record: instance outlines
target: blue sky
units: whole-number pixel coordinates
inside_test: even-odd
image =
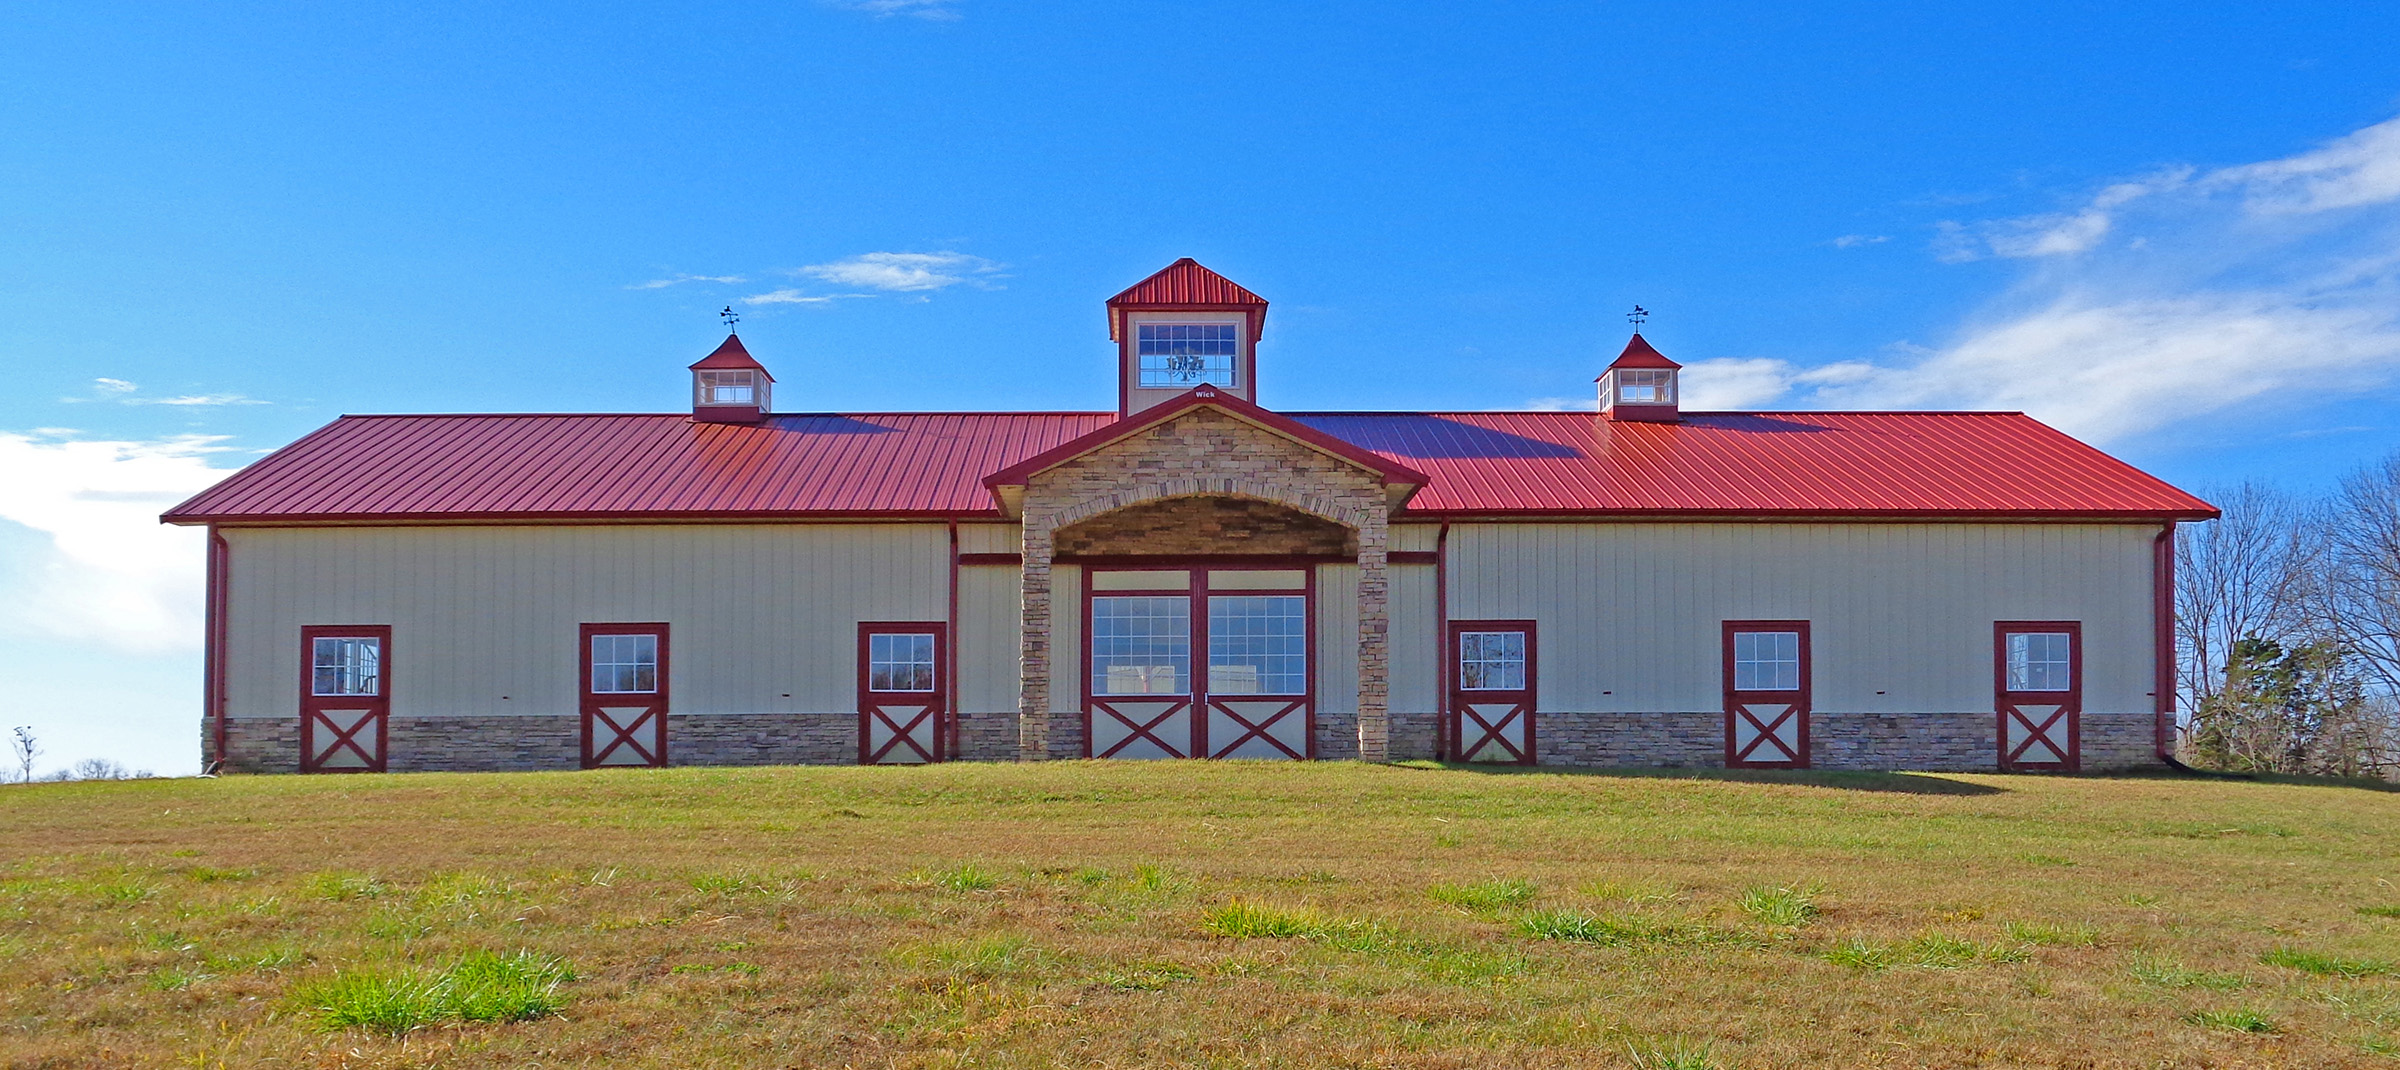
[[[788,409],[1104,408],[1114,400],[1100,301],[1176,256],[1193,255],[1274,301],[1262,361],[1262,400],[1277,408],[1504,408],[1582,404],[1638,300],[1697,401],[1733,407],[2022,407],[2187,486],[2254,477],[2311,487],[2400,446],[2400,51],[2400,9],[2385,5],[2034,5],[1011,3],[1000,0],[793,1],[644,10],[600,5],[10,5],[0,20],[0,528],[0,658],[57,763],[100,753],[163,771],[190,769],[196,741],[198,541],[144,519],[228,469],[345,411],[671,410],[730,302]]]

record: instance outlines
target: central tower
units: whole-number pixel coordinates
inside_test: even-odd
[[[1262,332],[1268,301],[1187,257],[1178,260],[1107,301],[1111,340],[1118,342],[1120,353],[1120,416],[1129,416],[1207,383],[1253,404],[1257,402],[1255,345]]]

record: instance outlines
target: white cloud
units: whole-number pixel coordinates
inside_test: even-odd
[[[870,252],[842,260],[799,268],[796,273],[842,285],[887,292],[927,292],[971,282],[984,286],[982,279],[996,275],[1003,266],[972,255],[946,251],[926,253]]]
[[[1995,256],[2023,260],[2024,273],[1943,346],[1898,346],[1875,361],[1807,368],[1769,359],[1696,362],[1687,376],[1686,399],[1816,407],[2021,409],[2084,438],[2102,443],[2236,410],[2255,412],[2400,388],[2400,118],[2287,158],[2209,171],[2173,169],[2106,186],[2080,206],[2058,213],[1942,227],[1936,255],[1952,262]]]
[[[907,17],[930,21],[954,21],[963,17],[957,0],[828,0],[831,6],[872,14],[879,18]]]
[[[76,404],[91,401],[102,401],[128,405],[201,406],[261,405],[269,402],[230,392],[153,397],[136,396],[140,388],[135,382],[116,378],[100,377],[93,380],[92,397],[70,397],[58,399],[63,403]]]
[[[1890,240],[1888,235],[1847,234],[1832,239],[1827,243],[1835,248],[1846,249],[1860,246],[1885,243]]]
[[[212,455],[230,451],[213,436],[183,436],[153,441],[85,441],[47,433],[0,432],[0,520],[30,529],[46,539],[46,551],[11,563],[0,579],[0,630],[88,641],[138,653],[196,648],[201,638],[204,534],[197,530],[162,526],[157,514],[231,473],[207,464]]]
[[[732,275],[712,276],[679,273],[665,278],[655,279],[625,287],[626,289],[643,290],[661,289],[692,282],[700,282],[724,284],[738,284],[747,281],[745,277]]]
[[[743,297],[741,302],[751,305],[800,304],[821,304],[830,303],[844,297],[867,296],[854,294],[810,295],[796,288],[782,288],[770,292]]]

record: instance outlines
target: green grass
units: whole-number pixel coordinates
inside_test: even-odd
[[[2389,859],[2400,856],[2400,794],[2365,786],[2291,781],[1683,771],[1597,774],[1407,766],[1072,762],[913,768],[667,769],[554,774],[300,777],[8,786],[0,842],[0,1066],[604,1066],[641,1070],[753,1065],[962,1066],[1825,1067],[2393,1065],[2373,1046],[2400,1038],[2400,981],[2373,968],[2400,961],[2400,925],[2359,905],[2391,902]]]
[[[2388,961],[2363,959],[2349,959],[2293,948],[2285,947],[2271,950],[2261,955],[2259,961],[2267,965],[2278,966],[2313,974],[2354,979],[2388,975],[2394,972],[2394,966]]]
[[[2400,904],[2366,906],[2357,908],[2356,913],[2363,916],[2383,918],[2400,918]]]
[[[1206,910],[1201,917],[1201,930],[1216,936],[1234,938],[1265,938],[1274,939],[1322,936],[1334,930],[1336,923],[1319,910],[1311,907],[1288,908],[1239,899]]]
[[[2255,1011],[2247,1009],[2230,1010],[2204,1010],[2192,1012],[2183,1018],[2186,1022],[2203,1028],[2249,1034],[2274,1034],[2283,1031],[2274,1021]]]
[[[1767,925],[1796,928],[1807,924],[1820,913],[1815,903],[1817,892],[1814,888],[1798,888],[1787,886],[1753,886],[1742,891],[1739,903],[1742,910],[1756,921]]]
[[[525,951],[503,956],[480,950],[464,956],[442,972],[430,976],[411,968],[348,970],[299,986],[289,1000],[303,1016],[328,1029],[356,1027],[387,1034],[400,1034],[442,1022],[500,1023],[526,1021],[557,1013],[565,1005],[557,989],[574,975],[561,960]]]
[[[1432,900],[1471,910],[1490,911],[1513,907],[1530,901],[1537,895],[1537,888],[1528,880],[1495,878],[1477,883],[1436,885],[1428,893]]]

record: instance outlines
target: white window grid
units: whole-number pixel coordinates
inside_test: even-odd
[[[1526,688],[1526,637],[1523,631],[1472,631],[1459,634],[1460,687],[1469,690],[1518,691]]]
[[[1145,694],[1189,694],[1191,659],[1190,596],[1097,596],[1091,599],[1092,624],[1091,689],[1095,695]]]
[[[755,372],[744,370],[727,371],[701,371],[697,377],[698,403],[704,405],[748,405],[756,403],[757,385]]]
[[[1236,386],[1235,358],[1238,354],[1238,327],[1234,324],[1172,324],[1146,323],[1137,325],[1136,340],[1138,383],[1142,388],[1180,388],[1206,383],[1221,386]]]
[[[2062,632],[2020,632],[2009,634],[2007,640],[2007,686],[2009,691],[2060,692],[2072,690],[2072,635]]]
[[[380,694],[380,641],[373,637],[316,637],[311,643],[311,694],[317,696],[375,696]]]
[[[596,694],[655,694],[658,690],[658,636],[651,634],[604,634],[591,637],[591,691]]]
[[[931,692],[935,690],[935,637],[928,633],[876,633],[869,636],[869,690],[880,692]]]
[[[1734,634],[1734,691],[1797,691],[1800,687],[1800,635],[1795,631],[1742,631]]]
[[[1214,596],[1209,598],[1209,691],[1213,694],[1299,695],[1307,692],[1307,626],[1306,597],[1298,595]]]
[[[1669,404],[1674,402],[1674,372],[1666,369],[1622,369],[1614,373],[1618,404]]]

